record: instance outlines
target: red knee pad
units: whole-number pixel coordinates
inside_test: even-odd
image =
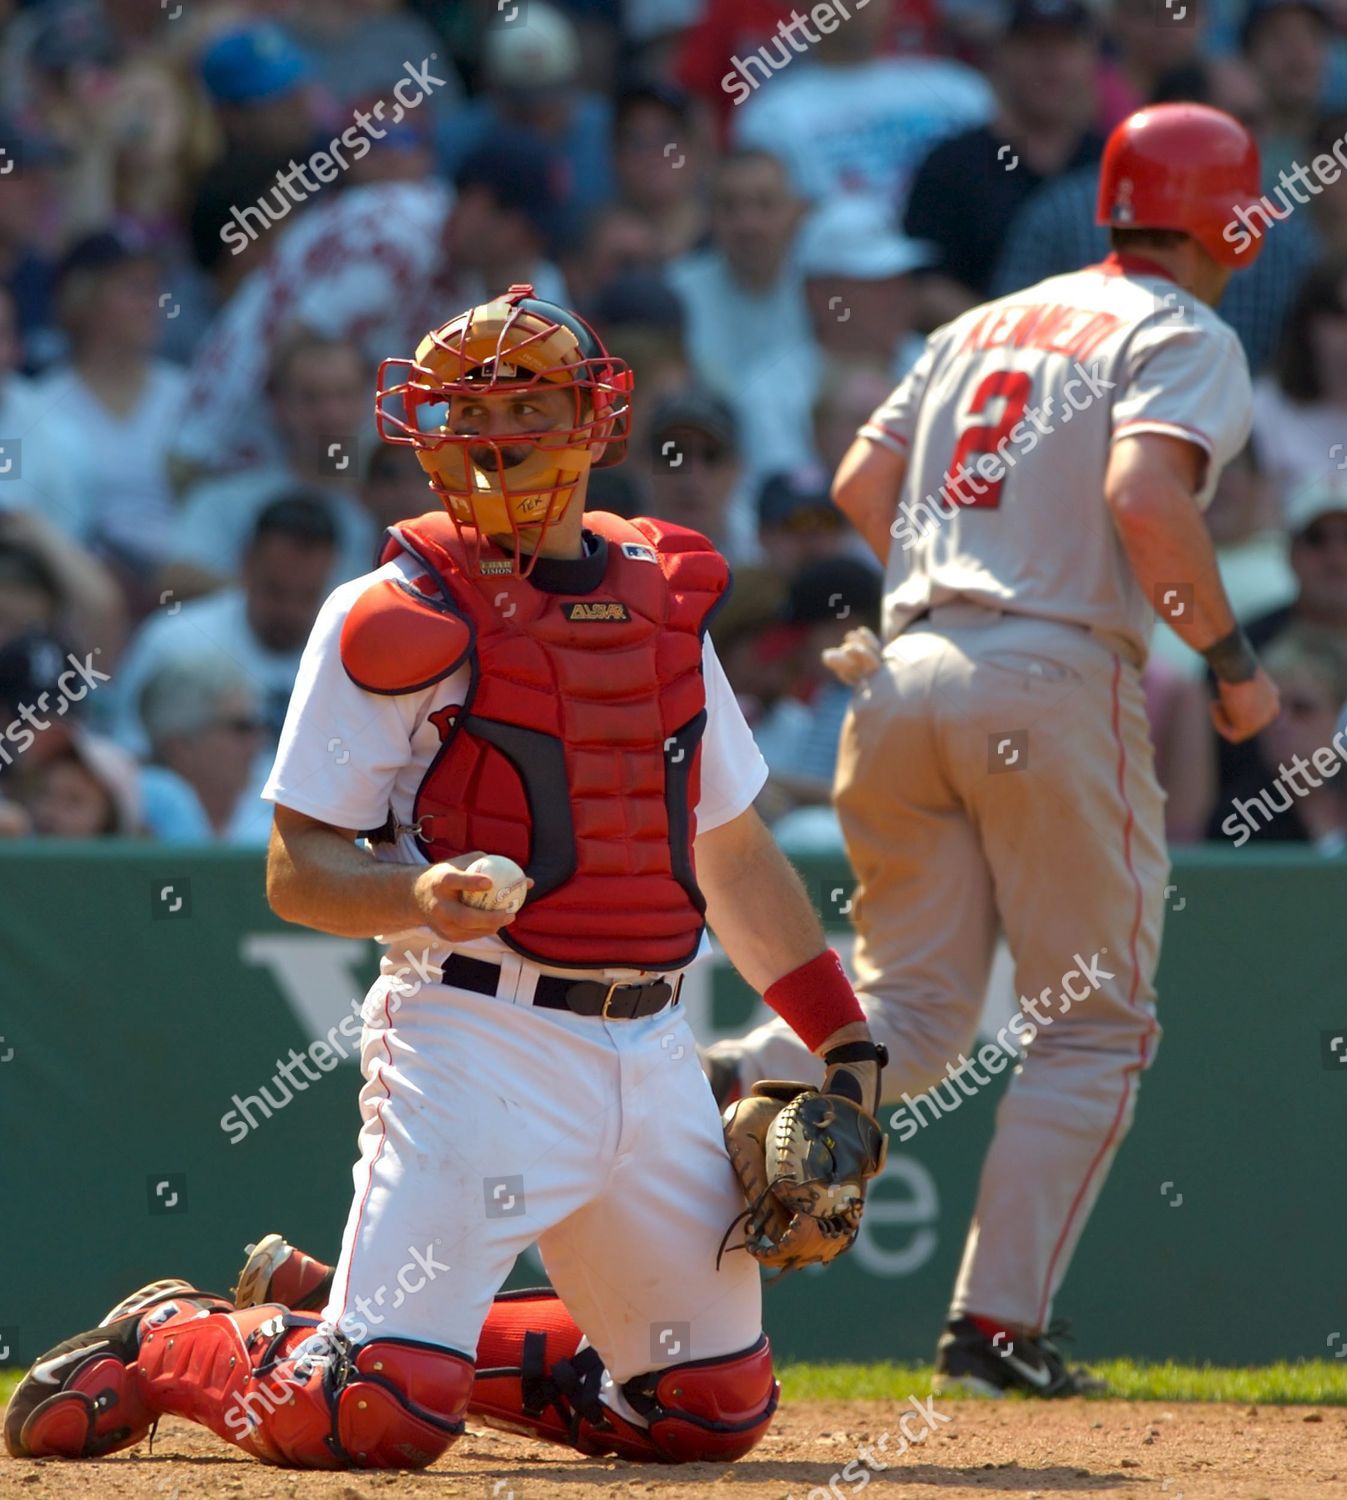
[[[632,1407],[647,1419],[650,1442],[666,1461],[735,1460],[750,1451],[766,1432],[778,1404],[780,1388],[774,1377],[769,1342],[764,1334],[752,1348],[737,1354],[676,1366],[627,1381],[621,1389]]]
[[[357,1467],[420,1469],[432,1463],[461,1435],[475,1370],[471,1360],[449,1349],[395,1340],[376,1340],[358,1349],[346,1380],[336,1399],[336,1426],[341,1447]]]
[[[477,1352],[478,1371],[468,1410],[485,1423],[567,1445],[591,1456],[612,1453],[637,1462],[680,1462],[701,1459],[735,1459],[750,1450],[767,1430],[780,1394],[765,1335],[748,1351],[718,1359],[680,1365],[631,1379],[621,1389],[626,1400],[650,1425],[629,1422],[599,1400],[604,1368],[593,1348],[580,1349],[582,1333],[554,1291],[504,1293],[496,1299],[484,1325]]]

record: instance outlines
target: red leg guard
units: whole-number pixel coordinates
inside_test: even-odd
[[[291,1314],[273,1304],[238,1312],[180,1315],[144,1333],[138,1363],[141,1387],[156,1410],[194,1420],[267,1463],[308,1468],[423,1468],[435,1461],[460,1434],[473,1371],[470,1361],[450,1350],[392,1340],[372,1341],[353,1351],[340,1337],[319,1331],[319,1319]]]
[[[664,1462],[738,1458],[751,1449],[767,1429],[780,1396],[765,1335],[750,1350],[722,1358],[676,1366],[628,1381],[621,1389],[626,1401],[649,1422],[647,1427],[628,1421],[599,1400],[604,1367],[593,1348],[579,1349],[582,1333],[554,1292],[549,1290],[502,1294],[495,1301],[484,1326],[477,1350],[478,1369],[467,1411],[484,1423],[566,1445],[592,1455],[615,1453],[633,1461]]]

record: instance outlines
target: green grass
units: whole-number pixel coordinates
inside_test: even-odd
[[[1091,1372],[1108,1382],[1112,1398],[1140,1401],[1188,1402],[1193,1401],[1273,1404],[1347,1405],[1347,1362],[1319,1361],[1244,1369],[1141,1363],[1115,1359],[1089,1365]],[[785,1400],[878,1400],[899,1399],[929,1390],[933,1371],[929,1365],[873,1364],[787,1364],[780,1372]]]
[[[1090,1365],[1091,1371],[1107,1381],[1115,1398],[1137,1401],[1188,1402],[1228,1402],[1249,1405],[1347,1405],[1347,1362],[1321,1361],[1237,1369],[1141,1363],[1117,1360]],[[786,1364],[780,1372],[785,1400],[894,1400],[929,1391],[932,1373],[930,1365],[874,1364]],[[6,1400],[20,1376],[18,1371],[0,1371],[0,1401]]]

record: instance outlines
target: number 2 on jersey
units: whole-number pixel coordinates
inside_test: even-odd
[[[986,375],[974,391],[966,415],[971,418],[983,416],[989,404],[999,400],[1003,403],[999,421],[973,422],[963,428],[944,478],[942,497],[948,504],[972,508],[999,508],[1005,473],[994,479],[983,479],[974,463],[981,454],[994,454],[1022,418],[1032,385],[1031,377],[1022,371],[1000,370]],[[969,482],[970,474],[978,479],[978,487]]]

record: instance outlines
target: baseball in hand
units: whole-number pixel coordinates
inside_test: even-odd
[[[464,904],[484,910],[514,912],[522,906],[527,893],[527,878],[520,866],[508,857],[488,854],[478,858],[464,869],[465,874],[490,876],[493,886],[488,890],[461,891],[460,895]]]

